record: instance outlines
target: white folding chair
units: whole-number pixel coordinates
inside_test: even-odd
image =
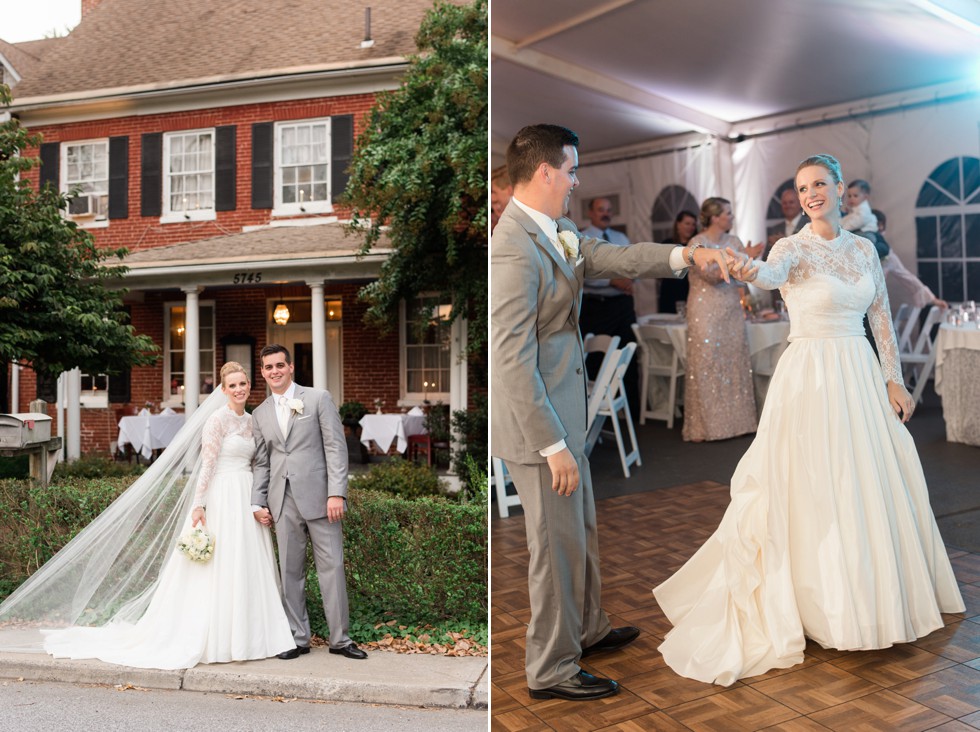
[[[598,440],[602,430],[607,414],[600,414],[600,408],[603,401],[606,397],[620,359],[620,349],[611,349],[604,361],[594,382],[588,397],[587,410],[587,433],[584,448],[584,455],[589,456]]]
[[[927,315],[914,346],[909,353],[899,353],[904,377],[908,382],[908,376],[911,376],[915,384],[912,395],[916,404],[920,401],[925,384],[930,377],[935,363],[935,349],[931,330],[941,321],[943,314],[942,309],[937,306],[932,306]]]
[[[589,355],[593,353],[603,353],[603,360],[600,366],[600,371],[610,359],[610,352],[617,349],[620,341],[620,336],[602,334],[596,335],[588,332],[583,339],[583,348],[586,360],[588,360]],[[591,393],[593,386],[593,380],[587,378],[587,393]]]
[[[518,495],[508,495],[506,488],[507,484],[512,482],[504,464],[500,458],[492,457],[492,467],[494,480],[496,500],[498,508],[498,513],[501,518],[508,518],[510,506],[520,506],[520,499]]]
[[[599,404],[598,413],[599,417],[609,417],[619,452],[625,478],[630,478],[629,466],[633,464],[642,465],[637,441],[623,381],[623,375],[627,369],[637,347],[636,343],[628,343],[621,351],[612,377]],[[626,453],[620,422],[620,415],[625,421],[631,444],[631,451]]]
[[[910,305],[904,302],[899,308],[894,320],[894,328],[898,342],[899,354],[910,353],[912,349],[912,341],[921,311],[921,307]]]
[[[652,324],[633,324],[632,327],[640,350],[641,367],[640,424],[644,425],[647,418],[666,421],[668,428],[672,429],[674,418],[681,416],[678,404],[678,378],[684,376],[685,370],[673,345],[666,327]],[[663,392],[662,383],[666,379],[667,394],[665,404],[662,396]]]

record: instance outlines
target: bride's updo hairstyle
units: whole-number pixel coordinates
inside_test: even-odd
[[[835,183],[841,184],[843,180],[840,164],[837,159],[830,155],[826,154],[818,154],[805,158],[797,167],[796,171],[797,175],[803,168],[811,166],[820,166],[825,168],[830,174]]]
[[[246,374],[247,379],[247,373],[244,367],[240,363],[232,361],[224,363],[220,370],[220,377],[221,385],[224,386],[226,376],[235,373],[241,373]]]
[[[700,212],[700,220],[702,230],[710,226],[712,217],[722,214],[725,205],[731,203],[727,199],[719,197],[710,197],[703,202]]]

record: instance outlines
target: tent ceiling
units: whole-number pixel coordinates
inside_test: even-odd
[[[791,114],[980,77],[980,3],[970,0],[595,0],[494,0],[491,4],[492,125],[494,157],[497,161],[510,138],[524,125],[549,120],[576,129],[583,141],[583,152],[607,150],[687,132],[737,134],[739,125],[753,119]]]

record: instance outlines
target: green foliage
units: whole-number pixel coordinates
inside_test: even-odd
[[[425,496],[444,496],[442,483],[434,471],[427,466],[417,464],[399,457],[395,457],[373,466],[369,472],[357,475],[349,475],[349,489],[360,491],[376,491],[395,495],[405,499],[413,499]]]
[[[360,419],[366,415],[368,411],[366,406],[360,401],[347,401],[340,405],[339,412],[342,422],[346,425],[355,425],[359,423]]]
[[[104,510],[132,481],[131,477],[91,479],[65,478],[44,488],[30,480],[0,480],[0,579],[18,583],[31,574]]]
[[[29,477],[29,456],[25,455],[8,458],[0,458],[0,480],[8,478],[19,479],[25,479]]]
[[[356,641],[377,640],[390,631],[397,635],[399,626],[405,626],[409,633],[430,625],[446,630],[465,627],[486,643],[487,593],[487,531],[485,506],[464,505],[437,498],[405,499],[374,491],[351,489],[344,529],[345,561],[351,617],[351,637]],[[307,607],[313,631],[324,638],[328,636],[315,569],[310,564],[307,581]],[[393,622],[392,626],[376,628],[379,624]]]
[[[412,58],[400,89],[380,95],[376,106],[368,115],[364,132],[358,138],[345,196],[354,211],[353,219],[370,218],[362,252],[367,253],[379,240],[382,225],[390,227],[387,233],[394,251],[382,266],[381,278],[362,289],[360,297],[368,303],[367,321],[388,330],[398,322],[399,302],[422,293],[440,293],[442,301],[454,303],[450,319],[468,317],[467,349],[471,355],[480,353],[487,343],[487,285],[488,23],[487,0],[477,0],[462,6],[439,0],[423,21],[416,38],[419,53]]]
[[[476,394],[469,409],[455,411],[452,415],[452,429],[461,446],[453,455],[453,471],[464,480],[464,485],[471,490],[478,490],[483,483],[481,478],[476,484],[469,480],[471,471],[467,464],[470,460],[483,467],[484,475],[488,458],[488,400],[486,394]]]
[[[28,180],[17,178],[37,164],[36,159],[20,153],[41,143],[40,137],[24,130],[15,116],[0,124],[0,360],[30,363],[35,370],[53,376],[78,366],[84,371],[117,373],[137,365],[153,364],[156,347],[148,336],[136,335],[122,307],[123,289],[117,289],[126,268],[106,266],[109,260],[121,259],[126,249],[98,249],[91,236],[61,215],[67,204],[66,197],[47,186],[36,192]],[[11,103],[9,88],[0,84],[0,111]]]
[[[146,471],[147,466],[142,464],[115,461],[103,455],[89,454],[71,462],[59,462],[54,471],[52,481],[59,482],[67,478],[85,478],[90,479],[124,477],[128,476],[132,479]]]

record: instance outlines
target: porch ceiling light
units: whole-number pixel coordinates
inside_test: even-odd
[[[277,325],[283,326],[287,324],[290,317],[290,312],[285,303],[280,301],[274,309],[273,318]]]

